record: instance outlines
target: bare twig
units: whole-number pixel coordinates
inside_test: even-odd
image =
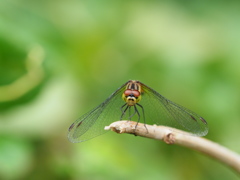
[[[164,126],[148,125],[143,124],[132,121],[117,121],[108,126],[105,127],[105,131],[110,129],[118,133],[127,133],[154,139],[161,140],[168,144],[176,144],[190,148],[199,151],[212,157],[220,161],[229,166],[235,170],[240,174],[240,155],[218,144],[204,138],[198,137],[186,132],[172,128]]]

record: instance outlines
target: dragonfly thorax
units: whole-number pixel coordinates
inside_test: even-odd
[[[138,90],[134,90],[129,89],[125,90],[122,96],[122,98],[129,106],[133,106],[141,100],[141,94]]]

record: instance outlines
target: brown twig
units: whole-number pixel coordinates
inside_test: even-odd
[[[190,148],[198,151],[208,155],[220,161],[229,166],[235,170],[240,174],[240,155],[218,144],[204,138],[198,137],[186,132],[172,128],[164,126],[148,125],[143,124],[132,121],[117,121],[105,127],[105,131],[110,129],[118,133],[124,133],[135,134],[135,135],[154,139],[161,140],[168,144],[176,144]]]

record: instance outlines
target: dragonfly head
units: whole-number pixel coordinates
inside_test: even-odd
[[[138,90],[134,90],[129,89],[125,90],[122,96],[123,100],[130,106],[133,106],[141,100],[141,94]]]

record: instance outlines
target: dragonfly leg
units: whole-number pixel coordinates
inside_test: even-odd
[[[131,120],[131,119],[137,112],[135,108],[133,109],[135,110],[133,114],[130,113],[130,108],[133,106],[130,106],[129,109],[129,120]]]
[[[120,108],[122,113],[124,113],[124,111],[127,111],[122,109],[128,104],[126,102],[125,104],[120,107],[122,108]]]
[[[131,105],[129,108],[129,119],[130,121],[132,117],[131,114]]]
[[[135,127],[135,131],[137,127],[137,126],[140,121],[140,114],[136,106],[137,105],[134,105],[135,113],[133,114],[137,113],[138,115],[138,119],[137,123]]]
[[[127,110],[130,107],[127,105],[127,103],[125,104],[121,107],[122,114],[120,118],[121,121]],[[123,108],[126,106],[126,108],[123,110]],[[127,105],[127,106],[126,105]]]
[[[146,126],[145,115],[143,106],[137,103],[137,105],[142,109],[143,119],[145,128],[146,128],[148,134],[148,130]],[[140,119],[140,115],[139,112],[137,112],[139,116]],[[138,120],[138,122],[139,122],[139,121]]]

